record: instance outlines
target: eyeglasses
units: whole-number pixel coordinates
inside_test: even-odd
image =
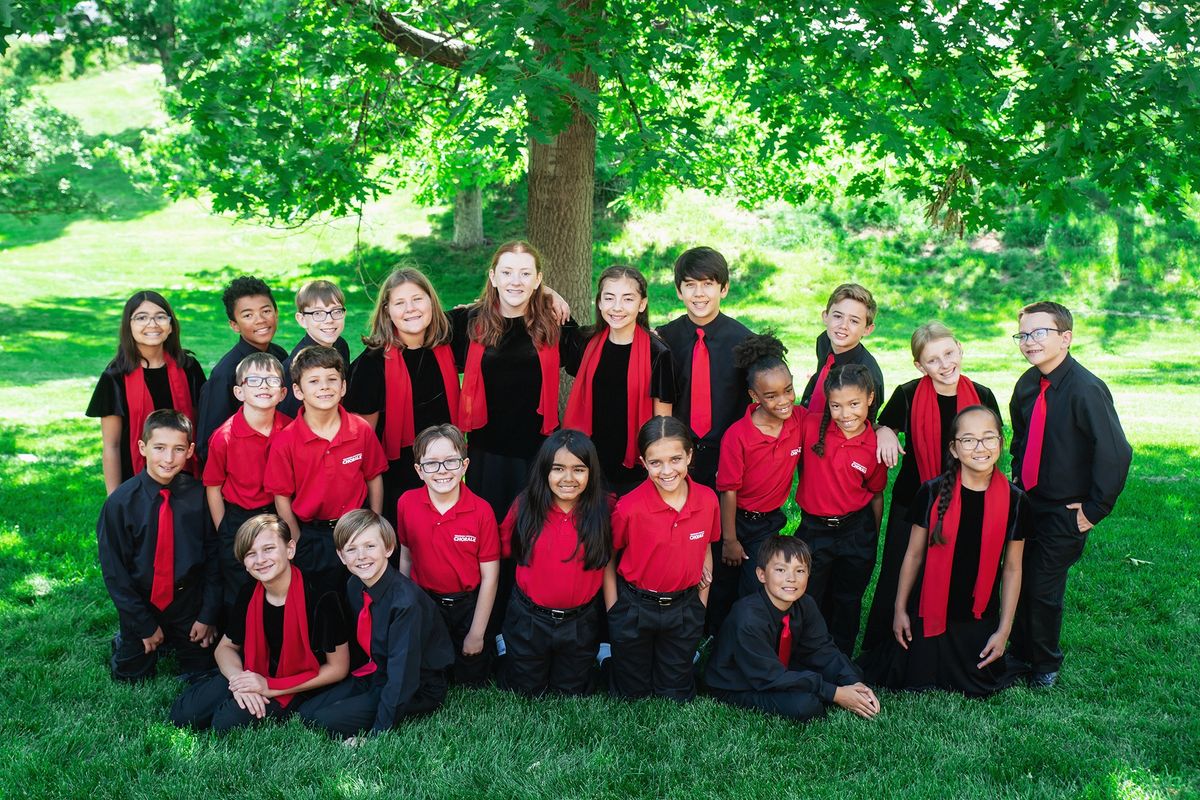
[[[1022,344],[1030,340],[1037,342],[1044,341],[1050,332],[1065,333],[1062,330],[1053,328],[1036,328],[1029,332],[1022,332],[1012,335],[1013,340],[1020,344]]]
[[[165,313],[150,314],[146,313],[139,313],[131,316],[131,322],[141,326],[148,325],[151,321],[160,326],[165,325],[171,321],[171,317]]]
[[[972,451],[977,450],[981,443],[987,450],[992,450],[998,448],[1001,441],[1001,437],[997,435],[988,435],[981,438],[971,437],[963,437],[955,439],[965,450]]]
[[[345,308],[338,307],[330,310],[326,310],[306,311],[301,314],[305,316],[311,316],[315,322],[323,322],[327,319],[340,320],[344,318],[346,313]]]
[[[451,472],[458,470],[463,464],[463,458],[452,458],[441,461],[424,461],[419,463],[420,470],[426,474],[435,474],[441,469]]]
[[[243,379],[242,384],[251,388],[259,388],[265,385],[270,388],[280,388],[283,384],[283,378],[276,376],[264,376],[250,375]]]

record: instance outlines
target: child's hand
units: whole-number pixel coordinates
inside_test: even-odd
[[[1077,502],[1066,505],[1068,509],[1076,510],[1077,527],[1080,533],[1086,533],[1095,525],[1089,521],[1082,510],[1082,504]]]
[[[560,325],[564,324],[570,317],[570,309],[569,305],[564,298],[552,289],[543,285],[543,289],[548,295],[552,302],[552,309],[556,322]]]
[[[996,631],[987,641],[984,648],[979,655],[983,659],[976,667],[982,669],[1003,656],[1006,650],[1007,634],[1001,631]]]
[[[728,540],[722,539],[722,561],[726,566],[735,567],[740,566],[748,557],[741,543],[737,540]]]
[[[889,468],[894,467],[899,461],[899,457],[905,453],[899,442],[897,435],[892,429],[886,426],[881,426],[876,429],[877,447],[877,461],[884,464]]]
[[[164,642],[165,637],[161,627],[157,627],[155,631],[150,637],[142,639],[145,654],[149,654],[153,652]]]
[[[257,719],[262,719],[266,714],[266,706],[269,701],[260,694],[252,692],[234,692],[233,696],[239,707],[245,710]]]
[[[834,703],[840,707],[849,711],[865,719],[871,719],[879,713],[880,707],[878,699],[870,688],[861,682],[851,685],[838,687],[835,692]]]
[[[202,623],[196,620],[191,628],[189,635],[190,642],[199,643],[202,648],[210,647],[216,637],[216,630],[215,626]]]
[[[708,588],[712,583],[712,572],[711,567],[703,567],[700,581],[697,588],[701,590]]]
[[[894,636],[903,649],[908,650],[908,643],[912,641],[911,625],[910,618],[905,610],[899,609],[894,612],[893,631]]]
[[[229,688],[232,693],[254,693],[262,695],[268,691],[268,687],[266,679],[262,676],[252,671],[243,671],[235,674],[229,681]]]
[[[484,637],[482,633],[468,632],[463,642],[462,653],[465,656],[472,656],[477,655],[482,652],[483,647]]]

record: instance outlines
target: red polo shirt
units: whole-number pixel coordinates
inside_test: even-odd
[[[612,520],[614,551],[624,551],[617,571],[630,584],[645,591],[674,592],[696,586],[700,581],[705,557],[710,543],[720,541],[720,520],[717,496],[711,489],[695,482],[688,476],[689,492],[683,508],[678,512],[664,502],[653,482],[648,479],[618,501]]]
[[[752,421],[752,414],[759,406],[755,404],[749,407],[745,415],[731,425],[722,438],[716,482],[717,492],[735,491],[737,509],[758,512],[769,512],[781,508],[790,492],[801,450],[802,424],[807,412],[802,406],[796,406],[791,416],[785,421],[778,437],[771,437],[761,431]]]
[[[812,451],[811,447],[818,437],[822,415],[812,414],[804,419],[800,476],[796,499],[802,510],[815,515],[829,517],[846,515],[860,510],[868,505],[875,494],[883,491],[887,483],[887,467],[876,459],[876,435],[869,424],[863,433],[851,439],[847,438],[834,421],[830,420],[825,437],[825,454],[822,458]]]
[[[208,455],[203,474],[204,486],[220,486],[223,500],[246,509],[258,508],[273,502],[273,496],[265,490],[263,485],[268,455],[268,446],[278,432],[287,427],[293,420],[280,412],[274,414],[271,434],[267,437],[253,429],[246,420],[241,409],[215,430],[209,442]]]
[[[411,579],[423,588],[437,594],[452,594],[475,590],[481,583],[480,564],[500,560],[500,543],[496,521],[491,506],[462,484],[458,502],[443,515],[434,507],[426,486],[410,490],[402,494],[397,504],[397,536],[399,543],[410,550],[412,564]]]
[[[265,491],[272,495],[291,496],[294,515],[303,521],[337,519],[349,511],[362,507],[367,494],[367,482],[388,469],[386,457],[372,428],[360,417],[339,406],[340,427],[332,441],[320,437],[309,428],[302,409],[294,422],[272,437],[264,480]]]
[[[603,578],[604,568],[588,570],[583,567],[584,554],[575,525],[574,515],[563,512],[554,505],[548,511],[545,523],[533,546],[526,565],[516,564],[515,577],[518,586],[536,605],[553,609],[570,609],[589,603],[600,590]],[[512,552],[511,543],[517,515],[517,502],[514,501],[500,527],[501,550],[504,557],[510,557]]]

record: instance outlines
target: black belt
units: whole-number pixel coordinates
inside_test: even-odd
[[[429,592],[430,597],[441,606],[448,608],[452,608],[468,598],[473,596],[475,592],[462,592],[443,595]]]
[[[336,526],[338,520],[334,519],[326,520],[315,519],[306,521],[303,524],[310,527],[319,529],[332,531]]]
[[[667,593],[646,591],[627,582],[625,583],[634,595],[662,607],[668,607],[677,601],[688,597],[698,589],[694,586],[677,592]]]
[[[756,521],[765,519],[776,513],[775,511],[767,512],[751,511],[738,508],[736,513],[746,519]]]
[[[592,604],[588,603],[576,607],[565,609],[555,609],[542,606],[537,604],[522,591],[518,587],[515,593],[518,600],[533,612],[556,621],[563,621],[573,619],[591,608]]]
[[[253,508],[247,508],[231,502],[226,501],[226,506],[237,509],[250,516],[256,516],[265,513],[276,513],[276,507],[272,504],[267,504]]]
[[[809,523],[829,528],[838,529],[846,526],[864,514],[870,512],[870,507],[868,506],[845,515],[825,517],[804,512],[802,515],[802,522]]]

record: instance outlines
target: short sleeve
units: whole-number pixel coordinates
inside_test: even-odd
[[[1014,486],[1012,490],[1015,507],[1013,514],[1013,522],[1008,532],[1008,541],[1024,541],[1033,530],[1034,520],[1032,505],[1027,495]]]
[[[120,401],[116,384],[117,376],[107,370],[101,374],[95,387],[85,414],[89,417],[126,416],[127,414]]]
[[[629,518],[628,507],[623,498],[616,505],[611,518],[611,523],[614,552],[622,550],[629,545]]]
[[[406,499],[408,492],[404,492],[397,501],[396,520],[395,529],[398,545],[404,546],[408,546],[407,526],[405,521],[407,517],[405,509],[406,503]],[[409,491],[424,491],[423,487],[418,489]]]
[[[318,597],[311,619],[309,635],[311,648],[316,652],[330,653],[349,640],[348,628],[342,605],[336,593],[329,591]]]
[[[514,500],[499,527],[500,549],[501,558],[507,558],[512,556],[512,538],[515,527],[519,500]]]
[[[259,585],[257,581],[251,579],[240,589],[228,620],[225,634],[235,646],[244,647],[246,628],[246,620],[249,603],[255,589]]]
[[[204,466],[202,479],[205,486],[221,486],[226,482],[227,470],[228,437],[224,435],[226,430],[223,426],[215,431],[209,441],[208,456]]]
[[[716,480],[716,488],[718,492],[737,491],[742,487],[744,474],[744,446],[737,429],[741,422],[736,422],[725,433],[721,442]]]
[[[890,398],[880,413],[878,419],[878,424],[889,428],[898,433],[906,431],[907,427],[907,411],[904,393],[902,387],[897,386]]]
[[[916,525],[923,528],[929,528],[929,515],[935,482],[926,482],[921,485],[908,508],[905,520],[909,525]]]
[[[351,365],[349,386],[343,404],[347,411],[363,415],[379,413],[383,410],[385,401],[385,381],[383,365],[382,351],[377,349],[369,349],[363,351]]]
[[[477,512],[480,519],[479,533],[480,537],[478,555],[480,564],[499,560],[501,556],[501,546],[498,528],[493,511],[485,501],[478,500]]]
[[[676,394],[676,386],[673,357],[667,344],[656,336],[651,336],[652,360],[650,392],[652,397],[664,403],[674,403]]]
[[[379,440],[363,421],[360,436],[363,445],[364,459],[363,472],[365,480],[369,481],[379,476],[388,469],[388,461]]]
[[[888,479],[888,467],[884,463],[876,462],[873,468],[864,482],[864,487],[869,491],[876,493],[880,493],[886,488]]]
[[[560,327],[559,350],[560,360],[563,367],[569,374],[573,375],[577,372],[581,362],[584,350],[588,342],[588,338],[575,320],[571,317]]]
[[[271,495],[294,496],[296,489],[295,478],[292,467],[291,444],[291,436],[285,438],[286,430],[273,437],[269,448],[268,455],[263,481],[264,490]]]
[[[708,541],[715,543],[721,541],[721,522],[720,507],[714,495],[710,500],[712,518],[711,527],[711,534]]]

